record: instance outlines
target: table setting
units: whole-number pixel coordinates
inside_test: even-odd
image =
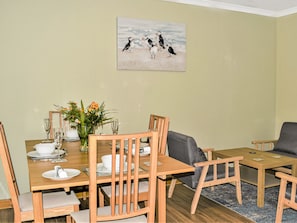
[[[34,146],[42,142],[42,140],[25,140],[28,157],[27,161],[29,173],[30,189],[33,193],[33,204],[37,218],[34,219],[38,222],[42,222],[43,218],[39,218],[40,212],[40,198],[42,195],[41,191],[50,189],[65,188],[66,192],[71,187],[88,185],[89,179],[86,169],[88,166],[88,152],[80,152],[80,142],[69,142],[64,140],[60,151],[66,152],[61,156],[66,156],[68,162],[52,163],[50,159],[57,159],[50,157],[47,162],[40,162],[41,159],[35,160],[30,157],[30,152],[35,151]],[[193,167],[186,165],[167,156],[159,155],[158,160],[158,183],[161,185],[158,190],[160,190],[158,201],[159,200],[163,211],[166,200],[165,196],[166,194],[166,175],[175,173],[193,171]],[[101,157],[108,154],[111,154],[110,144],[108,143],[103,145],[102,144],[98,158],[97,170],[101,177],[99,179],[98,183],[105,183],[109,182],[110,176],[110,170],[104,166]],[[141,157],[143,165],[139,168],[147,169],[149,165],[149,155]],[[56,176],[55,166],[61,166],[68,176]],[[144,151],[149,148],[145,147]],[[164,218],[163,214],[160,218]]]
[[[42,173],[42,177],[52,180],[58,180],[56,181],[64,180],[68,180],[74,177],[79,175],[81,172],[81,171],[77,169],[67,168],[63,168],[60,166],[55,166],[53,170],[50,170]]]
[[[58,129],[54,129],[54,140],[48,140],[45,142],[44,140],[39,143],[35,144],[32,148],[35,150],[27,152],[27,156],[31,158],[33,160],[47,161],[56,162],[66,162],[68,161],[64,158],[67,154],[66,151],[61,149],[63,142],[64,133],[62,128],[56,128]]]

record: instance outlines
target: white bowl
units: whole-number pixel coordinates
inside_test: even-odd
[[[102,163],[103,161],[103,165],[107,170],[111,171],[112,169],[112,155],[110,154],[106,155],[105,155],[101,157]],[[116,172],[119,172],[120,168],[120,155],[118,154],[116,154]],[[124,154],[124,162],[126,162],[126,157]]]
[[[53,153],[55,149],[55,143],[38,143],[40,144],[36,144],[35,147],[36,151],[41,155],[47,155]]]
[[[66,132],[66,137],[70,139],[76,138],[80,137],[78,135],[78,133],[76,129],[72,129],[67,131]]]

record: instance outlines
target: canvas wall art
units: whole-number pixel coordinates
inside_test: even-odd
[[[119,70],[147,70],[170,71],[186,71],[186,29],[184,24],[173,23],[169,22],[163,22],[151,20],[138,19],[118,17],[117,26],[117,66]]]

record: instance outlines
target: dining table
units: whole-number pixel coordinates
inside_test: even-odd
[[[71,140],[63,142],[62,150],[65,156],[63,158],[67,160],[66,162],[53,162],[53,159],[49,158],[35,157],[31,155],[36,153],[34,146],[43,140],[25,140],[29,176],[30,190],[32,193],[32,197],[34,217],[34,222],[40,223],[44,222],[43,209],[42,192],[54,189],[62,189],[69,193],[72,188],[89,185],[89,177],[86,171],[85,171],[88,166],[88,152],[80,152],[80,141],[71,141]],[[166,222],[166,181],[168,175],[189,172],[194,172],[194,167],[179,161],[166,155],[158,154],[157,179],[157,202],[156,207],[157,215],[156,222]],[[58,165],[65,169],[75,169],[80,171],[79,174],[69,179],[63,180],[57,180],[42,176],[44,173],[53,170]],[[101,163],[101,156],[111,153],[111,146],[108,142],[104,143],[100,142],[98,156],[98,163]],[[146,169],[150,159],[149,155],[141,157],[140,168]],[[98,184],[110,182],[111,176],[107,175],[98,176]]]

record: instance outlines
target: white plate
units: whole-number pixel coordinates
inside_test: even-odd
[[[80,141],[79,140],[81,139],[78,137],[74,138],[70,138],[66,137],[63,139],[68,142]]]
[[[111,170],[108,170],[108,169],[104,167],[103,163],[97,163],[97,171],[95,172],[102,173],[110,174],[111,172]],[[127,171],[127,165],[125,162],[124,171]],[[132,170],[134,169],[134,165],[132,162]]]
[[[64,150],[60,150],[60,153],[58,153],[58,150],[55,150],[54,152],[50,154],[45,154],[47,155],[43,154],[43,155],[40,154],[36,151],[31,151],[27,153],[27,157],[28,156],[32,158],[48,158],[48,159],[52,158],[56,158],[59,154],[62,155],[66,152]]]
[[[56,171],[54,170],[47,171],[43,173],[42,174],[43,177],[49,179],[58,181],[71,179],[72,178],[80,174],[81,171],[76,169],[65,169],[63,170],[67,173],[67,177],[63,178],[57,177],[56,175]]]

